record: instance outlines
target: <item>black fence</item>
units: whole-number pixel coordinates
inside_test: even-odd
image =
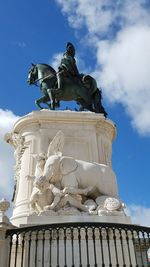
[[[8,230],[6,234],[6,237],[8,241],[9,254],[8,261],[8,267],[66,267],[70,266],[75,267],[75,266],[82,267],[86,266],[88,267],[92,266],[97,267],[97,266],[108,267],[141,267],[150,266],[150,263],[148,257],[148,250],[150,247],[150,228],[141,226],[109,223],[87,223],[64,223],[33,226]]]

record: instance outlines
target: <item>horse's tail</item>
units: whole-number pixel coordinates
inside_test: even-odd
[[[99,91],[98,87],[96,91],[93,95],[93,98],[94,102],[93,100],[94,108],[96,113],[100,113],[104,114],[105,117],[107,117],[107,113],[104,108],[102,104],[102,100],[101,102],[102,98],[102,93],[100,89]]]
[[[96,91],[97,89],[97,82],[96,81],[92,76],[88,75],[83,75],[82,80],[83,84],[85,84],[85,87],[87,83],[89,87],[90,86],[88,93],[92,96]]]

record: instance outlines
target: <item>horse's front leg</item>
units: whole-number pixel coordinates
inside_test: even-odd
[[[52,89],[48,89],[47,92],[48,95],[50,99],[51,107],[52,110],[55,110],[55,99],[52,93]]]
[[[35,105],[40,109],[43,109],[43,107],[39,104],[44,103],[48,100],[46,96],[44,96],[40,98],[35,101]]]

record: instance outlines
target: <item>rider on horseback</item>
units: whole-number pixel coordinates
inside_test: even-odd
[[[41,91],[42,91],[43,95],[40,99],[36,100],[36,104],[40,109],[44,108],[39,103],[45,103],[49,108],[54,110],[56,106],[59,107],[59,101],[63,100],[64,101],[70,101],[75,100],[80,106],[80,111],[87,110],[98,113],[103,113],[106,118],[107,114],[104,109],[101,102],[101,91],[97,87],[96,80],[92,76],[79,73],[74,56],[75,56],[75,49],[72,43],[68,42],[66,48],[66,52],[64,53],[60,64],[58,73],[50,66],[46,64],[39,64],[33,65],[29,72],[28,78],[28,82],[30,85],[39,82]],[[58,87],[56,81],[56,74],[57,75]]]
[[[63,85],[63,79],[64,77],[68,77],[77,83],[81,80],[79,72],[76,65],[76,61],[74,57],[75,55],[75,49],[72,43],[68,42],[66,47],[66,51],[63,55],[62,59],[61,60],[60,66],[58,68],[57,79],[58,85],[58,89],[61,89],[62,91]]]

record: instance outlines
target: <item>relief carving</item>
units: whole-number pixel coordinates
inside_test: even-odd
[[[93,163],[75,159],[74,158],[62,155],[64,143],[64,135],[60,130],[51,142],[48,148],[47,155],[40,153],[36,158],[37,161],[35,171],[33,189],[30,200],[30,214],[34,215],[35,214],[42,215],[40,214],[50,215],[48,214],[57,215],[79,215],[85,214],[102,216],[103,215],[117,215],[124,214],[123,209],[124,207],[121,201],[118,197],[118,193],[116,177],[111,167],[107,165],[93,162]]]

